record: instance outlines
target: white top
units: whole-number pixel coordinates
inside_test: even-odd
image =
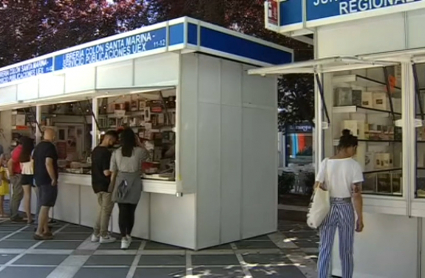
[[[23,163],[20,163],[21,169],[21,174],[26,175],[33,175],[34,173],[33,166],[33,162],[31,158],[31,161]]]
[[[341,159],[331,159],[325,158],[320,165],[318,173],[316,177],[316,182],[324,183],[330,194],[330,197],[339,198],[350,198],[352,195],[352,188],[353,184],[362,182],[364,181],[361,167],[358,162],[351,158]],[[325,168],[327,169],[325,174]]]

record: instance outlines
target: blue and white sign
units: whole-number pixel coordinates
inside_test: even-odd
[[[278,32],[283,33],[300,29],[307,27],[314,27],[323,25],[376,16],[413,10],[420,8],[425,8],[425,0],[305,0],[306,12],[305,19],[303,16],[304,2],[301,0],[279,0],[279,12],[280,24]]]
[[[27,63],[14,67],[0,71],[0,85],[3,84],[28,78],[33,77],[47,73],[53,72],[53,58],[51,57],[45,59]]]
[[[166,47],[166,27],[159,29],[122,38],[94,45],[56,56],[55,57],[55,63],[54,70],[56,71],[71,68],[107,61],[114,59],[141,53]]]

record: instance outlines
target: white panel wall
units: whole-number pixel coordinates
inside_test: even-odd
[[[37,79],[31,79],[31,80],[24,83],[19,83],[17,86],[17,100],[21,101],[25,100],[34,99],[38,97],[38,88],[39,84]]]
[[[390,51],[400,50],[405,48],[406,44],[404,28],[405,28],[404,15],[401,13],[386,16],[376,17],[355,21],[325,26],[318,28],[318,58],[349,55],[376,53]]]
[[[274,110],[243,108],[243,152],[242,156],[243,166],[243,178],[242,182],[243,186],[242,198],[243,202],[242,211],[242,227],[243,237],[247,238],[266,233],[276,231],[277,219],[277,154],[276,150],[277,142],[276,129],[277,131],[276,120],[277,114]]]
[[[150,207],[150,238],[151,240],[180,246],[192,249],[196,249],[195,220],[196,210],[195,203],[196,199],[195,194],[187,194],[180,198],[174,196],[162,194],[151,194]]]
[[[96,69],[93,67],[84,67],[76,69],[70,69],[66,71],[65,78],[65,93],[72,93],[85,91],[94,90],[95,86],[96,74]]]
[[[16,101],[17,95],[17,85],[13,85],[11,86],[0,88],[0,103],[7,103]]]
[[[58,75],[60,76],[53,75],[45,77],[41,77],[39,80],[39,97],[48,97],[55,96],[63,94],[65,89],[65,85],[64,83],[65,79],[64,75]],[[79,81],[75,81],[73,82],[77,82]]]
[[[131,87],[133,84],[133,60],[127,60],[129,61],[120,62],[97,67],[96,80],[96,88],[99,89],[106,88],[110,88]]]
[[[409,218],[405,216],[396,216],[380,214],[370,214],[364,213],[365,228],[363,232],[355,235],[354,254],[355,273],[354,278],[385,278],[416,277],[417,263],[417,218]],[[338,236],[336,234],[333,255],[333,275],[341,276],[341,264],[339,258],[339,245]],[[372,251],[371,246],[375,247]]]
[[[80,194],[79,189],[80,191],[80,185],[67,185],[61,186],[59,190],[58,189],[58,194],[56,204],[54,208],[54,215],[56,219],[61,219],[61,220],[75,224],[79,224],[79,210]]]
[[[221,112],[221,161],[220,159],[221,167],[221,238],[222,243],[227,242],[235,241],[241,238],[242,183],[242,109],[241,105],[242,101],[242,65],[238,63],[223,60],[221,63],[221,101],[222,105]]]
[[[151,86],[169,84],[177,84],[179,76],[179,55],[175,53],[168,53],[157,55],[144,57],[135,60],[135,76],[134,78],[135,86],[145,86],[148,84]]]
[[[2,144],[5,153],[9,153],[9,149],[12,137],[12,129],[11,131],[12,125],[12,112],[13,111],[10,110],[6,111],[1,111],[0,114],[0,129],[2,129],[2,133],[0,136],[0,144]]]
[[[198,76],[198,61],[195,55],[182,55],[181,78],[182,82],[180,86],[181,97],[179,101],[181,102],[180,120],[181,127],[180,138],[180,173],[183,185],[183,192],[195,192],[197,185],[197,163],[196,159],[197,153],[197,125],[198,109],[197,105],[198,101],[198,86],[197,82]]]
[[[408,35],[407,34],[409,48],[414,48],[425,47],[425,35],[423,29],[423,25],[425,21],[425,9],[421,9],[421,10],[412,11],[407,13]]]
[[[191,156],[187,149],[197,152],[195,168],[187,168],[188,173],[196,173],[196,178],[182,174],[184,187],[187,179],[196,184],[196,213],[197,249],[255,236],[275,231],[277,227],[277,173],[276,134],[277,130],[276,99],[276,79],[249,76],[244,72],[248,68],[236,63],[196,54],[183,55],[182,90],[182,105],[188,107],[192,112],[182,109],[182,114],[188,113],[192,118],[182,117],[181,123],[183,128],[182,135],[182,169],[190,160],[183,158]],[[190,130],[185,128],[196,122],[197,133],[189,135]],[[195,141],[185,145],[184,138]],[[190,97],[192,100],[189,105],[183,100]],[[247,108],[243,108],[243,103],[247,103]],[[195,106],[197,111],[193,112]]]

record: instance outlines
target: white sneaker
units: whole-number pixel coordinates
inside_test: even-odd
[[[91,238],[91,242],[99,242],[100,238],[101,237],[94,235],[96,234],[92,234]]]
[[[123,250],[127,250],[129,247],[130,243],[128,239],[129,238],[123,238],[121,241],[121,249]]]
[[[101,244],[108,243],[112,243],[116,241],[116,238],[113,237],[108,235],[109,236],[104,237],[100,237],[100,242]]]
[[[129,235],[127,235],[127,240],[129,243],[129,247],[131,245],[132,241],[132,237]]]

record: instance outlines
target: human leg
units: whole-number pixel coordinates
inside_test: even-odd
[[[354,261],[353,256],[353,249],[355,226],[355,215],[353,205],[349,203],[338,205],[339,211],[338,231],[339,237],[339,249],[342,268],[342,278],[352,278],[353,276]]]
[[[128,204],[118,203],[119,211],[119,219],[118,219],[121,236],[124,238],[127,236],[128,218],[129,213],[128,211],[129,209]]]
[[[20,204],[24,194],[21,182],[21,175],[15,175],[12,179],[11,181],[13,190],[11,200],[10,208],[11,214],[10,216],[11,220],[15,221],[20,220],[19,214],[19,210]]]
[[[100,235],[100,243],[110,243],[115,242],[116,239],[110,236],[108,231],[110,219],[114,204],[111,199],[111,193],[105,192],[101,192],[103,193],[100,193],[101,202],[99,219]]]
[[[34,192],[36,197],[36,205],[35,220],[35,224],[38,224],[39,213],[41,208],[40,199],[40,191],[38,187],[36,186],[34,187],[32,188],[34,188]]]
[[[0,195],[0,217],[5,217],[4,205],[4,201],[5,197],[4,195]]]
[[[93,232],[92,241],[95,242],[99,241],[100,231],[100,226],[102,210],[102,198],[101,193],[96,193],[99,207],[98,208],[98,213],[95,224],[93,230]]]
[[[134,227],[135,217],[135,211],[137,207],[137,204],[130,204],[128,205],[129,209],[129,213],[127,227],[127,235],[130,236],[133,228]]]
[[[27,219],[27,223],[32,223],[31,204],[31,185],[27,184],[23,185],[22,184],[24,195],[24,207]]]
[[[53,237],[51,236],[48,224],[49,222],[49,211],[51,207],[54,207],[57,197],[57,187],[50,185],[40,185],[39,189],[40,199],[40,203],[41,207],[39,215],[39,221],[37,230],[35,235],[35,239],[52,239]]]
[[[331,257],[331,254],[334,241],[335,234],[337,226],[337,213],[334,207],[335,206],[331,206],[330,212],[323,222],[320,228],[320,241],[318,262],[317,267],[318,265],[318,278],[328,278],[328,274]]]

